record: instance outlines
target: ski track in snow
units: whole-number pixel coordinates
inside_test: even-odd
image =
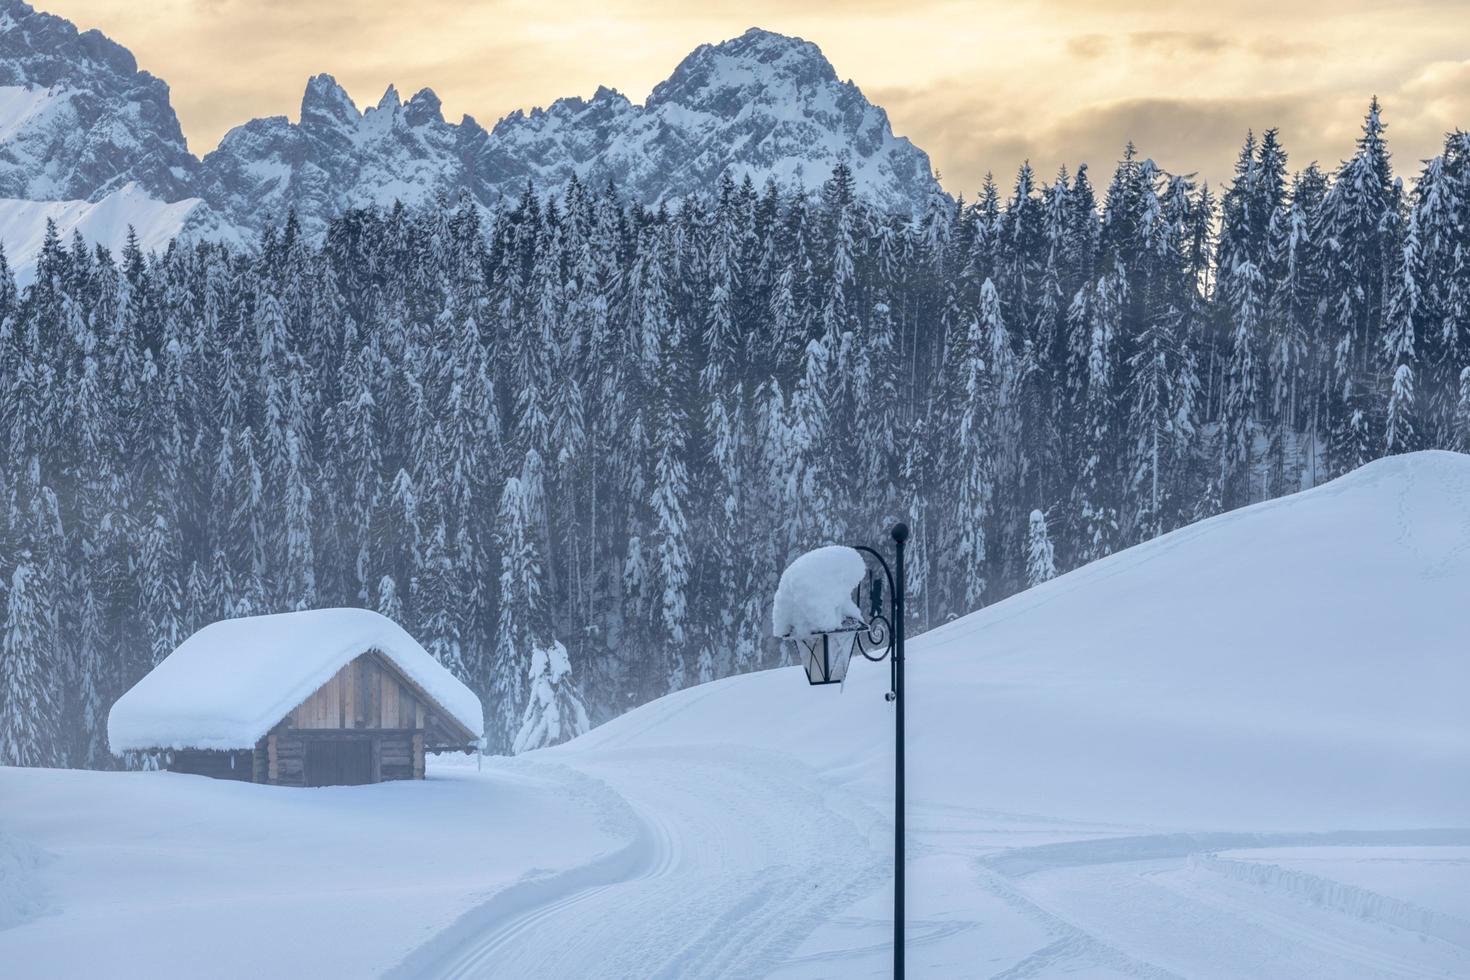
[[[888,959],[887,922],[848,911],[860,898],[884,893],[891,880],[886,848],[889,823],[872,809],[800,768],[744,749],[611,747],[558,762],[583,796],[616,799],[630,826],[627,845],[588,865],[560,874],[531,877],[495,895],[418,949],[386,975],[390,978],[595,977],[659,980],[805,975],[828,977],[865,974]],[[944,807],[945,833],[924,830],[928,811],[918,806],[910,854],[966,855],[976,888],[1040,929],[1047,940],[999,969],[978,962],[960,975],[1003,980],[1082,974],[1173,980],[1190,977],[1446,978],[1470,968],[1470,946],[1461,940],[1461,920],[1360,888],[1265,863],[1218,856],[1268,847],[1432,847],[1470,844],[1470,831],[1441,830],[1316,833],[1170,833],[1093,837],[994,850],[979,841],[999,833],[1015,839],[1046,832],[1044,818]],[[914,916],[907,927],[910,962],[918,966],[923,951],[995,925],[976,920]],[[823,922],[865,932],[876,940],[808,953],[797,948]],[[1089,833],[1087,828],[1055,820],[1049,833]]]
[[[589,867],[518,884],[494,897],[418,949],[387,975],[392,978],[559,977],[595,976],[679,980],[761,976],[783,961],[815,924],[889,881],[889,862],[881,850],[861,846],[870,828],[885,821],[857,800],[826,786],[813,773],[742,750],[716,751],[706,748],[614,749],[578,757],[569,768],[618,792],[638,824],[629,845]],[[680,843],[697,840],[708,844],[691,848]]]

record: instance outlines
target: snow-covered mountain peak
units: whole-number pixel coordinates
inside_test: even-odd
[[[419,204],[464,193],[486,206],[521,196],[529,182],[541,195],[559,192],[573,176],[599,185],[612,182],[628,197],[649,204],[706,191],[723,175],[775,183],[785,191],[815,192],[840,160],[851,166],[859,192],[887,211],[913,212],[938,190],[925,153],[892,133],[886,116],[851,81],[842,81],[817,45],[754,27],[738,37],[697,48],[640,105],[610,86],[599,86],[591,97],[563,97],[544,109],[511,112],[488,132],[468,114],[458,124],[446,122],[438,94],[424,87],[405,102],[392,84],[376,104],[360,108],[331,74],[316,74],[306,82],[297,122],[282,116],[255,119],[235,128],[202,161],[189,154],[164,82],[140,70],[129,51],[95,31],[82,33],[63,19],[36,12],[21,0],[0,0],[0,197],[26,201],[99,201],[130,182],[160,205],[199,197],[209,206],[190,210],[184,232],[211,234],[228,225],[247,240],[294,209],[309,236],[349,207]]]
[[[95,30],[83,32],[64,19],[35,10],[21,0],[0,0],[0,87],[49,92],[43,107],[24,99],[31,111],[22,119],[11,119],[0,154],[0,197],[36,200],[79,199],[97,201],[132,181],[151,194],[173,201],[187,196],[198,161],[189,153],[164,82],[139,68],[131,52]]]
[[[331,74],[323,73],[310,77],[303,95],[300,112],[300,124],[304,127],[318,127],[355,125],[361,115],[354,101]]]
[[[938,189],[926,155],[907,140],[893,136],[884,110],[869,103],[854,83],[842,81],[816,44],[754,27],[738,37],[698,48],[679,64],[669,78],[655,86],[644,105],[633,104],[618,92],[601,87],[591,99],[560,99],[545,110],[511,113],[494,128],[484,173],[515,175],[500,191],[516,194],[527,180],[545,190],[562,185],[573,175],[597,184],[610,180],[630,196],[650,204],[709,188],[726,172],[738,180],[749,175],[758,185],[772,179],[784,190],[816,191],[840,160],[852,167],[859,191],[883,209],[912,213]]]
[[[417,127],[432,123],[443,123],[442,102],[438,96],[432,89],[425,87],[413,95],[404,106],[404,115],[410,125]]]
[[[22,0],[0,0],[0,53],[0,80],[23,72],[32,84],[50,85],[88,71],[104,70],[119,75],[130,75],[139,72],[136,60],[130,51],[95,29],[82,32],[65,19],[36,10]]]
[[[591,102],[610,101],[625,103],[629,103],[629,99],[615,88],[603,85],[599,85],[592,98]]]
[[[817,45],[805,40],[752,27],[739,37],[715,44],[703,44],[684,59],[669,78],[655,86],[647,101],[647,108],[653,109],[665,102],[684,106],[699,105],[730,115],[737,113],[744,98],[776,95],[787,96],[837,81],[836,72]]]

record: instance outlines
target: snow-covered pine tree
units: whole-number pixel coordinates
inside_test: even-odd
[[[1411,215],[1402,249],[1399,269],[1391,287],[1387,317],[1388,331],[1384,339],[1384,353],[1390,379],[1390,390],[1386,412],[1384,447],[1388,454],[1412,451],[1419,447],[1417,416],[1415,401],[1415,368],[1418,361],[1418,336],[1424,301],[1420,288],[1420,247],[1417,213]]]
[[[1354,156],[1342,164],[1323,201],[1313,238],[1328,244],[1323,254],[1324,321],[1331,329],[1322,339],[1332,352],[1323,407],[1323,425],[1328,433],[1327,475],[1340,475],[1372,457],[1365,450],[1375,380],[1372,372],[1379,339],[1383,336],[1384,290],[1392,263],[1392,234],[1397,225],[1397,194],[1394,186],[1379,105],[1376,97],[1370,104]]]
[[[537,473],[540,464],[532,450],[518,475],[507,479],[501,497],[497,523],[501,561],[499,584],[499,618],[491,661],[487,717],[495,719],[486,735],[491,749],[511,747],[517,733],[518,719],[525,707],[527,666],[533,649],[551,643],[549,612],[537,523],[542,504]]]
[[[0,762],[6,765],[43,766],[56,764],[56,705],[52,694],[55,666],[48,654],[51,639],[46,607],[47,597],[37,595],[37,569],[28,550],[22,550],[5,592],[6,614],[3,633],[0,637]]]
[[[1040,509],[1033,509],[1028,517],[1026,574],[1028,587],[1033,587],[1055,578],[1057,574],[1054,551],[1049,532],[1046,516]]]
[[[588,716],[575,683],[567,650],[560,642],[553,641],[548,646],[535,645],[531,652],[527,684],[527,704],[510,750],[516,754],[555,744],[586,732],[590,726]]]

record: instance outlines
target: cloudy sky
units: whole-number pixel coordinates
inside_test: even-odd
[[[1140,0],[820,0],[783,4],[760,0],[695,4],[674,0],[156,0],[31,0],[37,6],[108,34],[135,52],[142,66],[167,80],[192,149],[203,154],[231,127],[258,114],[296,115],[305,79],[320,70],[334,74],[360,105],[374,103],[391,81],[406,95],[427,85],[439,94],[450,119],[468,112],[488,127],[503,114],[609,85],[640,101],[696,44],[729,38],[754,25],[816,41],[838,71],[888,110],[894,129],[929,152],[948,190],[972,196],[988,169],[1008,179],[1024,158],[1046,174],[1080,160],[1106,168],[1129,138],[1164,168],[1218,181],[1227,175],[1246,129],[1279,126],[1294,168],[1315,159],[1332,166],[1348,153],[1370,95],[1381,97],[1399,172],[1411,176],[1449,128],[1470,124],[1470,0],[1218,0],[1209,4]]]

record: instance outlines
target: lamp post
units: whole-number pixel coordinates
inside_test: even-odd
[[[895,704],[895,866],[893,908],[893,976],[898,980],[904,976],[904,866],[905,730],[903,684],[905,621],[905,546],[910,534],[907,526],[901,522],[894,525],[889,533],[896,549],[892,568],[880,552],[865,545],[852,546],[854,550],[872,558],[883,572],[882,579],[868,573],[868,620],[850,618],[837,628],[795,641],[806,650],[804,666],[810,685],[841,683],[845,678],[853,652],[879,663],[886,657],[890,658],[891,686],[884,699]],[[886,581],[888,588],[888,609],[885,616],[881,584]],[[844,650],[844,638],[850,636],[850,640]]]

